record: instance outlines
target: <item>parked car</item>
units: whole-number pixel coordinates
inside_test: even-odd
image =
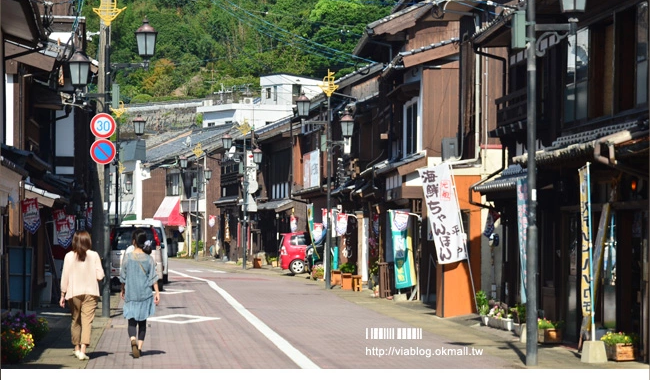
[[[322,259],[323,245],[316,245],[314,250],[309,233],[302,231],[296,232],[282,233],[280,239],[279,250],[278,254],[280,262],[280,267],[285,270],[289,270],[293,275],[310,272],[313,265],[322,264]]]
[[[138,228],[142,228],[147,233],[147,239],[152,241],[154,245],[151,254],[156,263],[156,269],[158,277],[158,287],[161,292],[163,289],[163,279],[164,263],[161,249],[160,236],[156,231],[155,227],[149,224],[140,224],[138,225],[124,225],[113,228],[110,235],[111,263],[111,286],[115,287],[119,287],[120,283],[119,278],[121,267],[121,263],[124,255],[127,249],[132,243],[133,232]]]
[[[166,235],[164,226],[161,221],[149,218],[141,220],[137,220],[123,221],[120,226],[146,226],[151,225],[155,230],[160,240],[160,247],[162,260],[163,270],[162,279],[164,284],[168,284],[168,258],[172,250],[168,243]]]

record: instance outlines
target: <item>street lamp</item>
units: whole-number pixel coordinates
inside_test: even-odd
[[[332,249],[331,235],[333,228],[331,210],[331,196],[332,150],[333,146],[343,146],[344,154],[349,154],[350,150],[350,141],[354,127],[354,119],[349,109],[346,108],[345,112],[340,121],[344,141],[332,141],[331,132],[331,97],[333,90],[325,92],[328,96],[328,117],[325,125],[326,129],[327,163],[327,171],[326,175],[327,183],[326,187],[327,199],[327,222],[325,254],[323,259],[325,264],[325,285],[326,289],[331,289],[331,262],[330,258]],[[310,103],[310,99],[306,97],[303,92],[300,97],[296,99],[298,115],[303,120],[309,115]]]
[[[196,181],[197,191],[196,208],[197,230],[197,235],[194,247],[194,252],[195,260],[198,261],[198,243],[201,237],[201,225],[199,211],[199,204],[202,186],[210,181],[212,174],[212,170],[208,168],[202,169],[203,175],[203,179],[200,178],[200,175],[202,166],[197,162],[194,171],[196,174]],[[188,163],[188,159],[184,156],[179,158],[180,167],[184,173],[187,169]],[[190,195],[189,200],[191,197],[191,193]]]
[[[528,184],[527,201],[528,217],[526,257],[526,306],[527,312],[526,323],[528,327],[526,337],[526,366],[533,366],[537,365],[537,279],[537,245],[538,231],[536,223],[536,208],[537,204],[536,181],[536,120],[537,116],[536,83],[536,58],[544,55],[545,51],[538,46],[536,35],[536,31],[545,31],[540,37],[540,41],[550,34],[555,35],[558,41],[576,32],[577,19],[569,18],[569,24],[552,24],[536,25],[535,0],[527,0],[527,26],[526,30],[527,40],[527,147],[528,154],[527,159],[527,180]],[[560,0],[562,13],[569,14],[585,12],[586,0]],[[557,33],[559,31],[567,32],[561,35]]]
[[[242,224],[243,240],[243,249],[242,268],[246,270],[247,246],[247,233],[249,195],[249,171],[257,171],[257,165],[262,162],[262,152],[259,148],[255,148],[250,154],[246,149],[246,134],[243,134],[243,152],[227,152],[226,154],[231,156],[236,155],[244,158],[243,196],[243,220]],[[222,144],[225,150],[229,151],[232,146],[233,140],[229,134],[222,135]],[[255,165],[249,167],[249,160],[252,154],[252,160]],[[251,130],[251,145],[252,147],[253,130]]]

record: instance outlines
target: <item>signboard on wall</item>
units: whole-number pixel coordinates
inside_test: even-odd
[[[307,153],[303,155],[303,187],[308,188],[320,186],[320,151],[318,149]]]

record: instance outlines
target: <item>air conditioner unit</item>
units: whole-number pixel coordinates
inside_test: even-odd
[[[454,137],[452,138],[442,138],[442,160],[445,161],[452,158],[458,158],[459,155],[458,150],[458,140]]]
[[[253,98],[244,98],[243,101],[244,104],[253,104]]]

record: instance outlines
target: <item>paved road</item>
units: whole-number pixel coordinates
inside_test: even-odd
[[[169,274],[171,283],[166,286],[155,316],[150,320],[142,358],[132,358],[126,330],[126,321],[118,316],[112,318],[111,323],[97,344],[94,357],[86,368],[104,369],[125,368],[153,368],[250,369],[271,368],[282,369],[307,368],[513,368],[508,361],[489,355],[482,355],[463,343],[451,342],[446,338],[423,330],[341,298],[334,293],[325,291],[323,283],[284,275],[268,276],[252,270],[245,273],[229,273],[209,267],[197,267],[194,262],[180,261]],[[382,328],[385,334],[412,333],[409,339],[366,339],[372,328]]]
[[[50,320],[51,332],[37,346],[24,363],[11,366],[3,365],[2,378],[25,378],[24,369],[122,368],[131,369],[147,368],[166,369],[199,368],[203,369],[308,368],[366,368],[380,370],[374,374],[385,375],[382,369],[403,368],[426,369],[456,368],[515,369],[625,369],[625,379],[648,379],[649,368],[647,364],[636,362],[582,364],[578,350],[572,345],[538,346],[538,367],[525,367],[526,346],[513,333],[481,326],[477,314],[451,318],[438,318],[431,307],[418,301],[396,302],[372,297],[371,291],[354,292],[337,289],[325,290],[324,283],[308,280],[306,275],[290,276],[276,268],[248,269],[244,271],[234,265],[211,260],[200,261],[172,259],[171,282],[162,293],[162,300],[154,318],[149,320],[149,330],[142,359],[132,359],[121,302],[117,293],[111,294],[109,319],[102,317],[102,305],[98,308],[89,352],[90,360],[81,362],[71,355],[68,311],[57,307],[44,308],[35,311]],[[366,331],[371,328],[412,329],[423,339],[389,340],[366,339]],[[461,349],[453,355],[434,355],[437,350]],[[178,372],[162,372],[163,376],[178,378]],[[482,355],[469,355],[472,349],[484,350]]]

